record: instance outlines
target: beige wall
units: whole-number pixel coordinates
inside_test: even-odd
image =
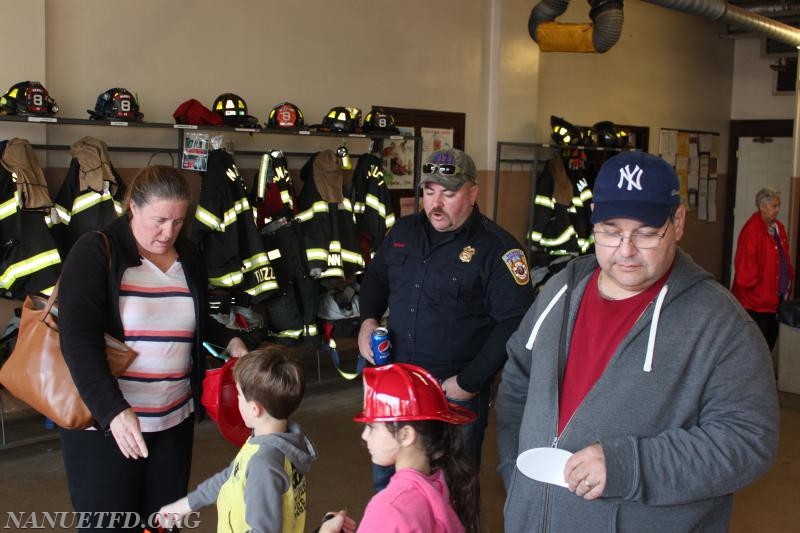
[[[209,105],[218,94],[232,90],[246,99],[252,113],[263,121],[270,107],[286,99],[301,106],[309,123],[318,122],[333,105],[352,105],[366,109],[375,104],[466,113],[466,148],[480,168],[484,211],[490,211],[496,141],[546,141],[551,113],[582,125],[605,119],[649,127],[654,152],[660,127],[720,131],[720,171],[725,171],[734,43],[717,37],[723,28],[707,20],[640,2],[627,2],[621,41],[606,54],[542,54],[527,33],[527,18],[534,3],[529,0],[412,0],[400,3],[383,0],[305,0],[301,2],[181,0],[83,0],[79,1],[37,0],[26,3],[27,16],[16,18],[0,35],[2,48],[16,51],[4,61],[5,87],[24,79],[41,79],[61,106],[61,117],[84,117],[100,91],[122,85],[139,94],[146,121],[171,122],[174,107],[192,96]],[[49,127],[46,141],[64,145],[87,133],[104,138],[111,145],[176,146],[176,135],[169,131]],[[322,147],[310,142],[294,144],[286,137],[233,135],[238,149],[254,150],[275,146],[288,150],[314,150]],[[504,221],[522,239],[527,218],[525,202],[515,201],[503,210]],[[560,21],[588,21],[588,5],[573,1]],[[0,125],[0,135],[36,137],[43,128],[25,131],[25,127]],[[499,198],[525,197],[524,180],[509,180],[512,190],[501,189]],[[114,160],[119,167],[144,165],[146,157],[115,153]],[[52,167],[66,166],[65,152],[40,156]],[[17,2],[0,0],[7,13],[17,9]],[[718,227],[707,228],[715,239]]]

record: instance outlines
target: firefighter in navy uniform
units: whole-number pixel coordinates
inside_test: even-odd
[[[389,232],[365,272],[360,291],[361,326],[358,341],[361,354],[371,361],[370,336],[387,308],[393,361],[420,365],[439,379],[447,398],[478,413],[478,420],[464,427],[465,447],[479,465],[481,444],[487,421],[491,386],[494,376],[506,360],[506,342],[533,301],[533,293],[526,259],[520,245],[511,235],[480,213],[475,203],[478,191],[474,161],[462,151],[450,149],[434,152],[423,166],[421,182],[424,211],[400,219]],[[380,490],[392,475],[382,467],[373,467],[375,489]]]

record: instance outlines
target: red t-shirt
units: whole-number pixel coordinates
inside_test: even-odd
[[[608,363],[619,345],[652,300],[656,297],[668,278],[669,271],[657,282],[641,293],[625,299],[613,300],[602,297],[598,288],[600,270],[598,267],[591,277],[582,299],[574,328],[560,393],[558,432],[559,436],[586,395],[603,373]]]

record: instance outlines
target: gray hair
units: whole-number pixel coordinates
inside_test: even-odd
[[[757,192],[755,198],[756,207],[760,208],[763,202],[770,200],[775,197],[781,197],[781,192],[771,187],[764,187]]]

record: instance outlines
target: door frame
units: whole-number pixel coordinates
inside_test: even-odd
[[[723,284],[727,287],[731,286],[731,270],[734,237],[733,233],[734,219],[734,209],[736,204],[737,178],[737,157],[740,138],[745,137],[793,137],[793,119],[775,119],[773,120],[730,120],[730,128],[728,158],[728,186],[726,202],[727,208],[725,212],[725,240],[723,250],[724,261],[723,268]],[[790,196],[790,191],[782,191],[784,197],[788,200]],[[792,257],[792,265],[797,263]]]

